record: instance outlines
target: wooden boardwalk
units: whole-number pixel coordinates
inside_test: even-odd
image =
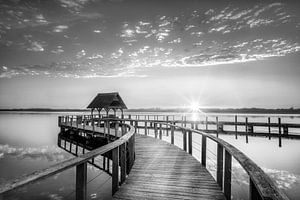
[[[201,199],[205,200],[220,199],[225,199],[224,195],[214,179],[204,167],[193,157],[179,148],[164,141],[158,140],[147,136],[136,134],[136,158],[135,163],[128,177],[117,193],[112,197],[115,199]]]

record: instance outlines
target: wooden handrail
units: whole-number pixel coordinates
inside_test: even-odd
[[[218,144],[218,148],[222,147],[221,148],[225,150],[225,180],[226,178],[226,156],[234,157],[240,164],[245,170],[248,174],[250,178],[250,189],[255,191],[259,193],[259,197],[264,200],[288,200],[288,198],[274,183],[256,163],[239,150],[230,144],[223,140],[210,134],[197,130],[168,123],[156,122],[157,123],[169,126],[174,127],[170,130],[174,130],[173,128],[176,128],[184,130],[184,132],[193,132],[202,135],[202,164],[206,165],[205,157],[206,145],[206,137],[212,140]],[[226,187],[228,187],[228,184],[224,183],[224,192],[227,199],[230,199],[230,194],[229,197],[226,193]],[[218,153],[217,158],[219,161],[218,156],[222,156],[223,159],[223,153]],[[219,172],[219,176],[217,178],[224,175],[217,170],[217,175]],[[250,199],[257,199],[254,197]],[[190,141],[189,144],[193,144]],[[190,150],[193,147],[189,147]],[[231,157],[229,161],[231,162]],[[172,142],[172,137],[171,140]],[[230,165],[231,168],[231,163]]]
[[[36,171],[30,174],[28,174],[16,179],[8,181],[0,186],[0,198],[7,193],[18,188],[29,184],[34,183],[40,180],[56,174],[76,166],[77,168],[77,173],[83,171],[86,167],[86,163],[97,156],[101,155],[110,151],[112,151],[112,160],[115,161],[113,166],[115,170],[114,170],[117,174],[115,178],[113,173],[113,179],[117,178],[119,169],[115,166],[119,166],[119,147],[124,150],[124,144],[134,138],[135,132],[134,127],[129,125],[125,124],[129,129],[128,133],[127,133],[115,141],[87,153],[74,158],[69,159],[54,165],[48,168]],[[113,182],[113,186],[119,187],[118,179]],[[117,190],[116,188],[112,188],[113,192]],[[80,175],[86,176],[86,169],[85,170],[85,174]],[[83,199],[77,196],[76,193],[77,199]],[[124,178],[124,174],[120,174]],[[125,161],[120,161],[123,162]]]

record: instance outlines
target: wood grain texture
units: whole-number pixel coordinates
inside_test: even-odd
[[[224,196],[216,182],[206,169],[192,156],[177,147],[165,142],[146,136],[136,134],[136,159],[132,169],[128,177],[125,182],[115,194],[112,198],[117,199],[209,199],[225,199]]]

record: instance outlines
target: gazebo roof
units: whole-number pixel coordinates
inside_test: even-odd
[[[114,92],[112,93],[98,93],[97,95],[88,106],[87,108],[96,109],[103,109],[101,108],[108,109],[127,109],[127,108],[125,104],[119,94],[120,93]]]

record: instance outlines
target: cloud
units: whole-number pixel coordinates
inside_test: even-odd
[[[37,41],[32,41],[30,45],[31,46],[26,49],[29,51],[40,52],[44,51],[44,45],[41,43]]]
[[[53,30],[53,32],[54,32],[58,33],[63,32],[69,28],[67,25],[57,25],[59,26],[55,26]]]

